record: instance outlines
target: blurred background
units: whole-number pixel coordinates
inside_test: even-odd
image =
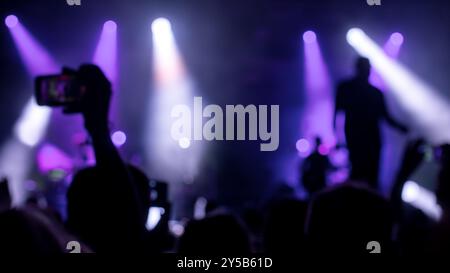
[[[421,89],[399,94],[384,88],[389,107],[394,116],[405,123],[416,124],[410,135],[425,136],[430,143],[437,145],[448,139],[448,131],[433,117],[450,118],[447,105],[450,94],[450,79],[447,74],[450,61],[449,1],[440,0],[423,1],[415,0],[382,1],[381,6],[371,6],[362,0],[333,1],[329,0],[275,1],[135,0],[131,1],[105,0],[81,0],[81,5],[70,6],[65,0],[32,1],[20,0],[13,1],[1,0],[0,17],[6,19],[0,28],[0,129],[0,175],[7,175],[13,183],[14,202],[19,203],[34,194],[46,194],[48,202],[65,202],[51,199],[63,190],[73,172],[92,163],[92,152],[79,116],[62,116],[59,109],[40,108],[33,104],[34,76],[59,73],[62,66],[77,68],[81,63],[94,62],[102,67],[113,84],[114,97],[111,118],[112,137],[126,160],[142,168],[150,177],[169,182],[171,200],[176,200],[174,218],[191,215],[194,202],[200,196],[238,210],[259,204],[285,186],[293,187],[299,197],[305,194],[299,182],[299,165],[312,150],[315,135],[323,139],[322,154],[329,155],[338,167],[330,177],[329,183],[338,183],[346,179],[347,168],[345,150],[334,149],[337,142],[332,125],[335,86],[337,81],[352,75],[354,61],[358,53],[348,40],[348,30],[358,27],[380,47],[390,42],[397,46],[394,58],[425,86],[410,85]],[[184,147],[170,138],[170,109],[174,103],[192,104],[194,95],[203,97],[203,104],[231,105],[280,105],[280,143],[277,151],[261,153],[258,141],[195,141]],[[386,127],[380,182],[382,193],[389,193],[407,138]],[[431,188],[436,172],[431,157],[429,164],[419,170],[420,183]],[[424,112],[430,113],[429,120],[443,132],[431,136],[421,122]]]

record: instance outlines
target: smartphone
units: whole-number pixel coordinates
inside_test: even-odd
[[[75,75],[58,74],[56,75],[52,75],[40,76],[35,79],[35,94],[36,100],[38,105],[55,107],[56,106],[63,106],[68,105],[80,100],[81,93],[75,87],[74,81]]]
[[[150,205],[154,207],[164,207],[168,202],[168,185],[166,182],[152,179],[149,181],[150,191]]]
[[[148,211],[148,213],[146,225],[146,229],[149,230],[149,231],[154,229],[158,224],[160,220],[165,213],[165,209],[161,207],[150,207]]]
[[[147,221],[146,226],[147,230],[152,230],[157,226],[159,222],[162,217],[166,212],[165,208],[167,207],[168,203],[168,185],[166,182],[153,179],[149,179],[150,194],[149,198],[150,200],[150,207],[148,213]]]
[[[1,178],[0,176],[0,212],[3,210],[9,209],[11,204],[11,196],[10,194],[8,182],[6,178]]]

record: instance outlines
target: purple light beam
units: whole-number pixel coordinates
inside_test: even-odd
[[[110,20],[104,23],[102,30],[94,55],[93,59],[93,63],[99,66],[103,71],[107,77],[111,82],[115,90],[118,83],[118,76],[117,53],[117,25],[114,21]]]
[[[19,52],[19,54],[27,69],[29,73],[33,76],[41,74],[45,74],[54,73],[60,71],[60,68],[57,64],[48,53],[36,40],[26,29],[17,18],[17,17],[13,15],[6,16],[5,23],[9,29],[16,46]]]
[[[383,49],[387,56],[395,60],[398,59],[399,54],[403,43],[404,41],[404,37],[401,33],[397,32],[393,33],[392,33],[390,37],[386,42],[383,47]],[[380,76],[375,69],[372,69],[369,80],[371,84],[383,91],[387,89],[385,84]]]
[[[302,122],[302,133],[304,138],[312,140],[316,136],[322,137],[323,143],[327,145],[334,145],[335,139],[332,126],[333,110],[333,106],[332,85],[328,70],[322,55],[318,41],[315,33],[311,31],[306,31],[303,36],[304,42],[304,76],[306,99],[306,103],[304,113],[304,119]]]

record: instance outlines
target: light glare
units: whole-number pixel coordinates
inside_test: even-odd
[[[403,44],[404,40],[404,38],[402,34],[398,32],[396,32],[392,34],[390,38],[391,41],[394,45],[399,46]]]
[[[13,15],[8,15],[5,19],[5,23],[8,28],[12,28],[16,26],[18,24],[18,20],[17,16]]]
[[[104,29],[108,32],[115,32],[117,28],[117,24],[113,21],[111,20],[109,20],[104,23]]]
[[[417,183],[413,181],[406,181],[403,187],[401,196],[403,201],[423,211],[427,215],[435,221],[439,221],[442,215],[442,209],[437,203],[436,197],[434,193],[421,186]]]
[[[126,134],[124,132],[120,131],[117,131],[113,133],[111,137],[112,141],[116,147],[119,147],[125,144],[127,139]]]
[[[305,43],[312,43],[316,42],[316,38],[317,38],[315,33],[312,31],[306,31],[303,35],[303,39]]]

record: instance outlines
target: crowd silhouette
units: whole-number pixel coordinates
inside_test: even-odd
[[[77,104],[64,109],[66,113],[82,113],[85,127],[91,137],[97,165],[79,171],[75,174],[67,192],[67,219],[64,223],[52,210],[42,208],[33,201],[19,208],[12,207],[6,178],[0,184],[0,253],[28,253],[51,254],[68,252],[67,243],[73,241],[80,243],[80,252],[117,253],[128,252],[147,253],[219,254],[283,253],[348,254],[367,254],[367,243],[374,241],[380,244],[382,254],[402,255],[428,253],[450,253],[450,224],[449,220],[450,196],[450,146],[440,146],[440,171],[435,192],[443,214],[437,222],[428,219],[421,211],[405,207],[401,197],[403,184],[423,159],[422,140],[414,140],[407,147],[390,196],[386,198],[377,192],[378,174],[381,146],[380,123],[383,119],[403,132],[409,131],[389,115],[382,93],[369,83],[370,62],[364,58],[358,58],[355,77],[338,85],[336,96],[336,112],[343,111],[346,117],[345,131],[352,169],[349,181],[339,185],[327,186],[326,173],[331,166],[327,158],[319,154],[320,138],[316,142],[316,149],[301,168],[303,185],[310,192],[308,199],[302,200],[292,195],[275,196],[263,206],[251,208],[242,213],[232,212],[219,204],[210,202],[203,219],[192,219],[185,226],[183,234],[179,237],[172,234],[169,225],[171,206],[169,202],[162,205],[165,212],[155,228],[148,232],[146,226],[148,211],[151,206],[149,179],[143,171],[123,161],[111,140],[108,125],[108,116],[111,93],[111,86],[101,70],[95,65],[82,65],[77,72],[77,82],[84,91],[83,99]]]

